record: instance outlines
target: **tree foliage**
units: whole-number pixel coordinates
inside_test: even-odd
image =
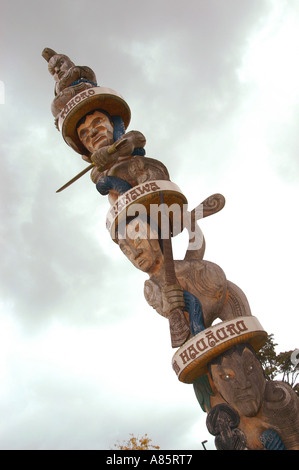
[[[156,449],[160,449],[160,447],[151,444],[152,440],[146,434],[140,438],[135,437],[133,434],[130,434],[131,437],[126,442],[125,440],[122,444],[118,443],[113,446],[118,450],[145,450]]]
[[[278,345],[274,341],[273,334],[269,334],[266,342],[262,349],[256,354],[260,360],[264,370],[265,375],[268,380],[273,380],[279,376],[279,380],[281,380],[288,383],[294,390],[299,397],[299,385],[297,382],[299,371],[298,364],[296,367],[291,360],[291,356],[294,350],[287,351],[277,354],[274,348]]]

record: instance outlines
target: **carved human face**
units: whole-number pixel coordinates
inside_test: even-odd
[[[146,223],[133,219],[126,227],[126,237],[119,239],[119,247],[125,255],[132,263],[137,268],[144,272],[148,273],[150,276],[158,273],[162,265],[163,257],[160,247],[157,233]]]
[[[74,64],[67,56],[60,54],[56,55],[54,55],[49,61],[48,68],[50,72],[53,76],[56,82],[58,82],[63,78],[66,73]]]
[[[110,120],[108,116],[103,113],[96,111],[91,114],[87,115],[84,122],[79,125],[77,129],[78,136],[83,145],[92,153],[104,146],[111,145],[113,142],[113,125]]]
[[[221,364],[215,364],[211,365],[211,369],[212,377],[217,389],[227,403],[237,410],[241,416],[253,417],[257,414],[262,404],[266,383],[261,365],[259,361],[253,352],[246,346],[241,354],[236,351],[231,354],[224,355]]]

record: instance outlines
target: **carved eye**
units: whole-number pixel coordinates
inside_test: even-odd
[[[119,245],[120,248],[124,255],[129,258],[131,254],[131,251],[129,247],[125,245]]]
[[[231,379],[232,378],[230,374],[221,374],[220,376],[222,380],[227,381]]]
[[[253,372],[254,368],[254,367],[252,364],[248,366],[247,369],[247,373],[250,374]]]
[[[85,131],[80,132],[80,138],[86,138],[88,134],[87,130],[83,130]]]

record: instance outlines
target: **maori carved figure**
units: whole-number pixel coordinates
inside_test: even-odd
[[[198,250],[188,250],[184,260],[174,261],[176,277],[178,284],[167,285],[164,258],[159,239],[158,229],[154,229],[150,221],[143,221],[139,218],[131,220],[126,226],[126,236],[122,236],[118,241],[120,248],[134,266],[149,275],[149,280],[145,281],[144,292],[147,301],[160,315],[167,317],[173,308],[182,308],[189,307],[189,312],[185,314],[190,325],[190,334],[196,334],[210,326],[216,318],[226,321],[241,316],[251,316],[251,311],[246,296],[236,285],[227,280],[223,270],[216,264],[203,260],[204,250],[202,245]],[[138,230],[138,237],[134,236]]]
[[[105,223],[112,239],[135,267],[148,275],[144,285],[144,294],[147,301],[158,313],[169,320],[171,346],[176,349],[172,361],[172,367],[179,380],[187,384],[193,384],[195,395],[203,411],[207,413],[207,428],[215,438],[217,449],[247,450],[264,449],[299,449],[299,413],[298,397],[289,386],[280,382],[266,381],[256,353],[265,343],[267,335],[257,318],[252,315],[246,295],[238,286],[227,279],[223,270],[216,264],[204,259],[205,240],[197,221],[221,211],[226,201],[221,194],[213,194],[190,212],[187,199],[178,186],[171,181],[168,170],[161,161],[145,156],[146,139],[142,133],[135,130],[127,131],[131,116],[130,108],[122,96],[112,89],[98,86],[95,74],[88,66],[77,66],[67,57],[46,47],[42,54],[55,81],[54,98],[51,109],[55,119],[55,124],[67,144],[90,165],[57,191],[61,191],[91,170],[91,179],[102,196],[107,194],[110,205]],[[185,229],[189,232],[189,243],[184,260],[173,260],[171,239]]]
[[[148,158],[144,158],[145,152],[144,148],[146,140],[142,133],[138,131],[125,132],[130,120],[130,110],[128,105],[118,93],[108,88],[98,87],[95,73],[88,67],[76,66],[66,55],[58,54],[50,48],[45,48],[41,55],[48,61],[48,68],[55,81],[55,96],[51,107],[57,128],[61,131],[66,142],[77,152],[81,154],[83,159],[92,164],[91,179],[96,185],[100,193],[104,195],[108,194],[110,202],[114,203],[118,196],[134,186],[152,180],[169,180],[169,175],[165,166],[159,161]]]
[[[223,445],[228,449],[233,450],[235,445],[227,431],[213,432],[209,429],[219,428],[222,417],[218,418],[218,407],[232,407],[237,418],[234,428],[238,429],[245,436],[247,449],[256,450],[262,449],[273,450],[299,450],[299,406],[298,397],[290,386],[284,382],[266,381],[260,362],[250,345],[239,344],[211,361],[209,365],[209,377],[211,388],[207,393],[211,393],[209,406],[210,410],[207,419],[207,426],[212,435],[221,434],[221,443],[216,438],[215,443],[217,447],[223,449]]]
[[[92,87],[97,86],[95,74],[89,67],[76,66],[66,55],[58,54],[50,48],[45,48],[42,54],[44,58],[48,61],[48,66],[49,72],[53,75],[55,82],[55,91],[54,89],[55,97],[51,107],[52,113],[56,120],[58,116],[69,100],[82,91]]]

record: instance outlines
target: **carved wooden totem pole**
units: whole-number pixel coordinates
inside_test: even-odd
[[[288,385],[282,382],[267,381],[256,353],[264,344],[267,336],[258,319],[252,315],[248,301],[242,290],[227,278],[219,266],[204,259],[205,240],[197,221],[201,218],[213,215],[225,206],[224,196],[217,194],[209,197],[193,210],[188,210],[187,198],[176,184],[170,180],[168,170],[162,162],[145,156],[145,138],[140,131],[126,131],[130,121],[130,108],[121,95],[112,89],[99,86],[94,73],[89,67],[76,65],[66,56],[47,48],[42,53],[55,80],[55,95],[51,109],[55,119],[55,124],[67,144],[90,165],[59,190],[63,189],[90,170],[92,180],[101,195],[107,195],[110,204],[106,224],[112,239],[136,268],[147,273],[149,277],[144,286],[144,294],[147,301],[157,312],[169,321],[171,344],[176,350],[171,364],[179,380],[194,387],[195,395],[201,407],[207,414],[207,429],[215,436],[216,449],[245,450],[299,449],[299,408],[298,397]],[[186,228],[189,234],[189,243],[184,260],[173,260],[171,238]]]

